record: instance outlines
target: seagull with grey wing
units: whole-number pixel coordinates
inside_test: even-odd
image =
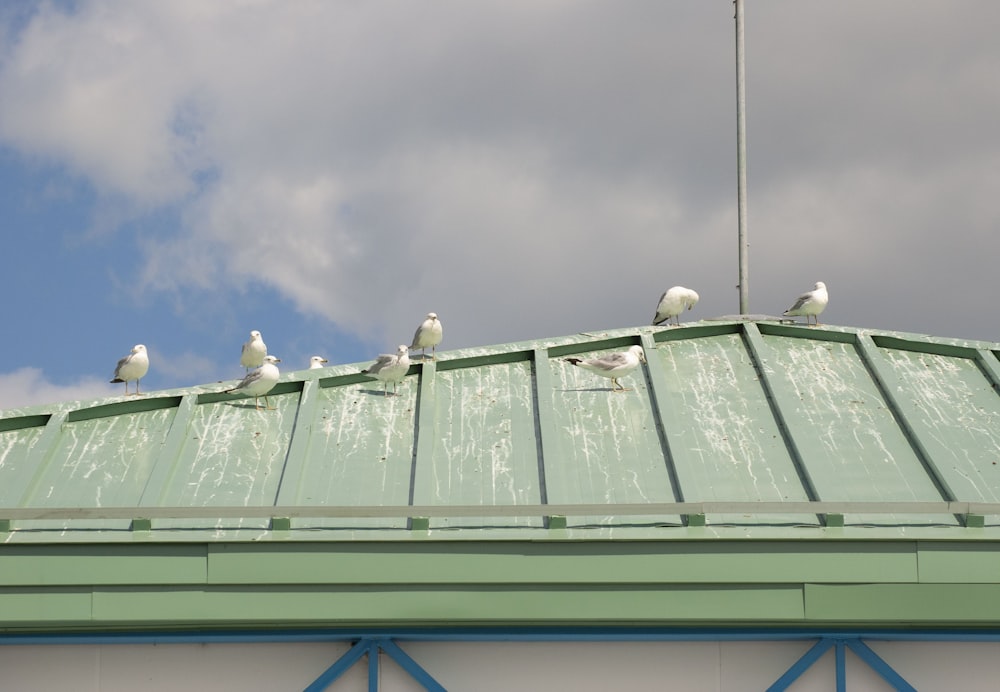
[[[642,363],[646,362],[643,348],[637,344],[622,352],[617,352],[594,358],[582,359],[573,357],[565,359],[566,361],[603,377],[610,378],[612,382],[612,391],[630,391],[618,382],[619,378],[632,372]]]
[[[421,349],[422,358],[426,358],[426,347],[432,347],[432,359],[436,361],[436,346],[440,344],[443,338],[443,328],[436,313],[431,312],[427,314],[426,318],[415,332],[413,340],[409,348],[412,350]]]
[[[782,314],[785,316],[807,316],[807,325],[810,325],[810,318],[814,318],[816,326],[819,326],[818,318],[819,314],[823,312],[829,301],[829,296],[825,283],[820,281],[815,283],[813,290],[802,294],[798,297],[792,307],[787,310]]]
[[[658,325],[666,321],[669,325],[672,318],[675,324],[679,325],[679,316],[686,310],[692,309],[698,302],[699,296],[696,291],[680,286],[674,286],[663,293],[658,304],[652,325]]]
[[[135,396],[139,394],[139,380],[147,373],[149,366],[149,361],[146,346],[142,344],[137,344],[132,349],[130,353],[118,361],[110,383],[125,383],[125,393],[128,397],[128,381],[136,381],[136,386]]]
[[[274,387],[280,376],[280,372],[276,364],[281,360],[273,355],[265,355],[262,365],[249,372],[240,383],[234,387],[223,392],[227,394],[234,393],[241,393],[255,398],[255,407],[260,411],[259,400],[260,396],[265,398],[265,409],[272,410],[267,395]]]
[[[241,364],[249,371],[262,365],[267,354],[267,348],[259,331],[255,330],[250,332],[250,339],[242,345],[241,360]]]
[[[372,376],[383,383],[385,396],[388,396],[388,382],[393,384],[393,394],[396,395],[396,387],[405,377],[410,365],[409,352],[407,345],[401,344],[398,348],[396,354],[380,354],[374,364],[361,372]]]

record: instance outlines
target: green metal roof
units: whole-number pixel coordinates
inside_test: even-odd
[[[1000,345],[849,328],[733,320],[701,322],[673,328],[640,328],[441,353],[436,361],[416,362],[396,397],[384,397],[381,385],[359,374],[365,363],[285,373],[270,397],[276,411],[258,411],[250,400],[219,393],[227,386],[219,383],[143,395],[5,411],[0,421],[0,539],[8,543],[136,540],[307,540],[574,537],[687,538],[694,536],[809,537],[864,528],[858,538],[922,534],[939,538],[1000,537]],[[648,364],[624,379],[629,392],[611,393],[608,381],[567,363],[563,358],[598,354],[642,344]]]
[[[286,373],[270,398],[277,410],[257,411],[251,401],[221,394],[222,383],[146,395],[8,411],[0,418],[0,633],[241,628],[453,626],[673,626],[989,628],[1000,622],[1000,345],[837,327],[733,320],[657,329],[646,327],[439,354],[439,360],[414,364],[397,397],[383,397],[381,386],[358,373],[368,363]],[[643,344],[648,364],[622,380],[631,391],[612,394],[609,383],[563,359],[621,349]]]

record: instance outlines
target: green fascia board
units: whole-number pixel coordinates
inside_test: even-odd
[[[870,581],[913,582],[917,580],[916,550],[912,543],[876,543],[853,546],[826,544],[757,543],[753,544],[723,542],[678,544],[609,542],[582,544],[425,544],[405,549],[378,544],[358,545],[275,546],[269,550],[257,550],[258,546],[232,545],[211,546],[208,557],[208,582],[220,584],[270,583],[495,584],[655,584],[708,583],[781,584],[814,581]]]
[[[0,546],[0,586],[54,586],[108,584],[159,584],[163,585],[201,583],[206,580],[208,546],[189,544],[157,545],[85,545],[73,544],[49,546]]]
[[[667,588],[635,588],[499,587],[486,585],[458,590],[414,586],[375,590],[364,587],[267,589],[230,587],[158,589],[99,587],[90,592],[62,592],[54,596],[7,589],[0,590],[0,619],[5,629],[114,628],[123,626],[164,627],[288,626],[394,625],[515,624],[549,625],[553,624],[727,622],[738,623],[802,621],[802,590],[797,587],[754,587],[678,586]]]
[[[596,624],[769,626],[782,625],[862,627],[938,626],[955,627],[1000,624],[1000,584],[904,584],[700,585],[469,585],[463,588],[404,584],[378,588],[368,585],[296,586],[277,588],[263,586],[122,587],[32,590],[8,587],[0,589],[0,618],[3,629],[56,631],[84,627],[108,630],[126,627],[214,628],[245,627],[475,625],[592,625]]]
[[[808,620],[858,624],[894,622],[901,623],[934,623],[944,621],[971,625],[987,623],[1000,624],[1000,583],[961,583],[957,584],[922,583],[914,584],[804,584],[805,613]]]
[[[7,628],[29,625],[35,628],[56,628],[88,623],[93,618],[93,591],[89,588],[48,587],[44,588],[24,588],[0,587],[0,632]]]
[[[929,583],[961,583],[976,584],[1000,582],[1000,548],[995,544],[986,543],[952,542],[941,544],[930,542],[918,542],[917,547],[919,569],[918,570],[919,581]]]
[[[480,584],[632,584],[794,584],[810,582],[867,582],[912,583],[918,582],[918,544],[912,541],[851,543],[839,542],[588,542],[514,543],[481,541],[472,543],[341,543],[162,545],[106,545],[0,546],[0,585],[33,587],[44,586],[213,584],[218,585],[350,585],[449,584],[458,587]],[[963,545],[953,553],[956,566],[966,559],[970,569],[982,564],[982,552],[971,552]]]

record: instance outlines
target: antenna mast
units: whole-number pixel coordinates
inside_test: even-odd
[[[744,27],[744,19],[743,0],[734,0],[735,8],[736,41],[737,93],[737,143],[738,193],[739,292],[739,307],[741,316],[749,313],[747,215],[747,191],[746,178],[747,170],[745,109],[746,105]]]

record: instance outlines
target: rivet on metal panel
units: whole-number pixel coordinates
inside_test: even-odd
[[[130,530],[134,532],[149,532],[152,528],[152,523],[151,519],[145,518],[135,518],[131,520]]]
[[[688,527],[702,527],[706,526],[706,514],[687,514],[688,520]]]
[[[985,528],[985,516],[981,514],[967,514],[965,517],[965,524],[967,528]]]
[[[844,515],[839,513],[825,513],[826,523],[826,527],[844,527]]]
[[[411,531],[429,531],[429,517],[410,517]]]
[[[270,520],[270,529],[272,532],[283,531],[291,531],[291,518],[287,517],[272,517]]]
[[[567,520],[566,516],[558,515],[549,515],[548,518],[548,529],[567,529]]]

